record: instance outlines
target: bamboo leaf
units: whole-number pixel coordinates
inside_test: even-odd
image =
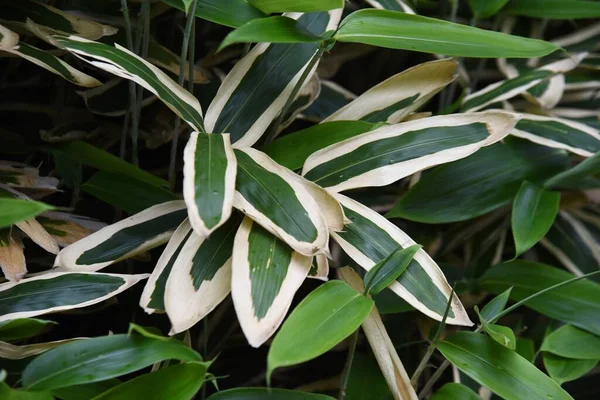
[[[55,261],[55,266],[68,270],[93,272],[99,270],[119,261],[158,246],[168,241],[176,227],[184,220],[187,214],[183,201],[172,201],[151,207],[135,215],[108,226],[61,250]]]
[[[58,36],[54,38],[58,46],[64,48],[90,64],[115,75],[135,82],[154,94],[177,115],[190,125],[196,131],[204,131],[202,110],[199,102],[193,95],[182,88],[160,69],[118,44],[113,47],[105,44],[88,40],[76,36],[64,37]]]
[[[459,383],[447,383],[434,393],[430,400],[477,400],[482,399],[468,387]]]
[[[558,356],[575,359],[589,359],[596,360],[600,359],[600,337],[599,337],[581,329],[571,325],[564,325],[545,337],[540,350],[558,355]]]
[[[474,15],[478,18],[488,18],[494,15],[498,12],[507,4],[509,0],[469,0],[468,2]]]
[[[482,385],[488,388],[503,398],[510,400],[519,400],[524,398],[544,400],[551,399],[557,400],[562,399],[572,399],[572,397],[557,384],[533,365],[513,351],[499,344],[492,339],[480,334],[469,332],[459,332],[439,343],[439,349],[446,358],[459,369]]]
[[[476,305],[475,309],[478,315],[483,331],[489,335],[493,339],[497,342],[508,348],[512,350],[516,350],[516,339],[513,331],[508,327],[490,323],[487,322],[485,318],[482,317]]]
[[[237,43],[254,43],[258,42],[279,43],[295,43],[316,42],[321,40],[321,38],[313,34],[305,28],[296,20],[285,16],[275,16],[271,17],[252,20],[233,31],[228,34],[221,43],[217,51],[219,51],[230,45]]]
[[[483,147],[488,146],[504,138],[511,130],[518,120],[514,115],[502,112],[487,112],[483,113],[432,117],[389,126],[385,126],[322,149],[311,155],[304,164],[302,176],[334,192],[363,187],[384,186],[429,167],[457,160],[468,156]]]
[[[280,238],[292,248],[302,254],[309,256],[322,253],[327,244],[328,236],[327,225],[317,204],[307,189],[295,179],[290,177],[294,174],[277,164],[263,153],[253,149],[235,149],[238,166],[234,206],[256,221],[266,229]]]
[[[552,318],[566,322],[597,335],[600,335],[600,285],[588,280],[581,280],[540,295],[526,302],[526,306]],[[490,268],[483,276],[478,284],[481,289],[495,293],[500,293],[509,287],[513,287],[509,295],[512,300],[518,301],[549,287],[573,278],[573,275],[565,271],[539,263],[517,260]]]
[[[556,175],[545,182],[544,186],[547,188],[568,188],[577,187],[578,184],[587,178],[600,173],[600,152],[584,160],[572,168]]]
[[[204,382],[207,368],[206,363],[190,362],[171,366],[152,373],[142,375],[112,388],[93,398],[93,400],[125,400],[139,398],[153,399],[168,398],[187,400],[192,399]]]
[[[70,339],[39,343],[22,345],[16,345],[4,342],[0,342],[0,358],[11,360],[20,360],[40,354],[57,347],[73,341],[86,339],[84,338],[73,338],[75,339]]]
[[[401,247],[406,248],[416,244],[413,240],[395,225],[374,211],[344,196],[337,194],[336,198],[344,208],[344,212],[349,221],[341,232],[332,232],[332,236],[344,251],[349,256],[363,268],[368,271],[379,262]],[[418,310],[430,317],[440,321],[443,317],[452,290],[442,272],[435,262],[430,258],[424,250],[420,249],[416,253],[413,259],[408,267],[398,280],[389,286],[392,291]],[[452,306],[448,314],[447,323],[451,324],[471,326],[472,324],[458,298],[455,294],[451,302]]]
[[[294,310],[283,325],[273,341],[269,351],[267,363],[267,376],[271,375],[272,371],[277,368],[301,363],[312,359],[328,351],[355,331],[365,319],[373,307],[374,303],[343,282],[335,280],[326,283],[309,294]]]
[[[334,82],[326,80],[321,80],[321,90],[317,98],[310,107],[303,111],[299,118],[307,120],[312,122],[319,123],[358,97],[355,94],[350,92]]]
[[[10,320],[0,323],[0,340],[9,342],[14,341],[27,339],[36,336],[49,329],[50,325],[58,324],[55,321],[30,318],[19,318]]]
[[[483,319],[488,322],[495,318],[496,316],[504,310],[509,299],[512,288],[510,288],[505,291],[492,299],[482,309],[480,314]]]
[[[271,337],[283,320],[291,304],[294,295],[308,274],[312,259],[295,252],[284,243],[248,218],[245,218],[236,235],[233,247],[231,284],[232,297],[238,319],[249,344],[254,347],[258,347]]]
[[[363,9],[348,15],[342,22],[340,28],[333,37],[340,42],[355,42],[390,48],[407,50],[461,57],[485,57],[526,58],[547,55],[560,48],[552,43],[494,32],[427,17],[385,10],[377,10]]]
[[[375,8],[403,12],[410,14],[416,14],[414,10],[409,6],[407,5],[405,1],[399,0],[366,0],[368,4]]]
[[[133,372],[146,367],[160,361],[172,359],[187,361],[202,362],[200,355],[180,341],[169,339],[154,335],[148,336],[134,332],[129,334],[118,334],[69,343],[45,353],[29,363],[23,372],[22,379],[24,387],[34,390],[49,390],[81,384],[96,382]]]
[[[369,270],[365,276],[364,281],[366,289],[366,294],[371,293],[375,295],[379,293],[393,282],[397,280],[402,273],[407,269],[417,251],[423,247],[420,245],[413,245],[406,248],[399,248],[383,260],[377,263],[374,267]]]
[[[254,7],[245,0],[199,0],[194,14],[196,17],[204,19],[208,21],[234,28],[236,28],[254,19],[266,17],[266,14]],[[185,10],[183,0],[161,0],[165,3],[180,10]]]
[[[532,247],[548,233],[559,211],[560,199],[560,193],[548,191],[528,181],[524,181],[521,186],[514,200],[511,221],[516,250],[515,258],[517,257]]]
[[[326,11],[345,7],[344,6],[344,0],[249,0],[249,3],[267,14],[283,12],[311,12]]]
[[[189,220],[195,232],[201,236],[207,236],[224,223],[230,217],[233,205],[237,166],[236,159],[230,141],[229,134],[209,134],[193,132],[190,137],[184,151],[184,197],[188,210]]]
[[[0,398],[10,400],[54,400],[51,394],[47,392],[32,392],[20,389],[13,389],[4,382],[0,382]]]
[[[50,313],[84,307],[99,303],[124,291],[141,280],[147,278],[147,274],[133,275],[124,275],[97,273],[49,272],[44,274],[14,282],[0,284],[0,322],[20,318],[27,318]]]
[[[207,400],[261,400],[268,398],[271,400],[333,400],[332,397],[321,394],[312,393],[276,388],[267,388],[254,387],[250,388],[239,388],[224,390],[211,395]]]
[[[597,359],[582,360],[566,358],[555,355],[551,353],[543,353],[543,364],[551,378],[561,385],[566,382],[578,379],[593,369],[597,365],[598,361]]]
[[[54,209],[53,207],[44,203],[33,201],[12,198],[0,197],[0,228],[8,227],[19,222],[28,220],[46,211]]]
[[[279,44],[260,43],[238,62],[224,80],[206,113],[206,131],[214,133],[226,132],[231,135],[231,141],[236,148],[246,148],[256,143],[283,109],[294,88],[320,46],[318,43],[301,43]],[[340,16],[339,10],[329,13],[312,13],[296,16],[298,23],[314,35],[318,36],[328,30],[335,29]]]

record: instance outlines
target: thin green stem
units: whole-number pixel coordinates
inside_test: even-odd
[[[359,333],[360,329],[357,329],[351,337],[349,346],[347,359],[342,374],[342,379],[338,399],[340,400],[344,400],[345,396],[345,392],[348,384],[349,378],[350,373],[358,340]]]
[[[186,22],[180,55],[180,60],[178,82],[179,86],[183,87],[185,76],[185,70],[190,44],[190,39],[198,0],[194,0],[186,17]],[[175,172],[177,153],[178,142],[179,138],[181,121],[179,117],[177,117],[175,123],[174,135],[172,141],[168,176],[170,187],[174,189],[176,173]]]
[[[325,47],[320,47],[311,60],[293,89],[285,104],[277,118],[271,125],[271,129],[267,134],[265,140],[265,144],[267,144],[274,140],[278,133],[281,124],[285,116],[295,99],[304,84],[317,63],[320,59],[325,51]]]

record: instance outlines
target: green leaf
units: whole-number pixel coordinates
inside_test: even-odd
[[[129,334],[119,334],[68,343],[45,353],[35,358],[23,371],[22,380],[24,387],[36,390],[49,390],[81,384],[96,382],[133,372],[158,362],[172,359],[184,361],[202,361],[200,355],[180,341],[161,337],[150,337],[135,333]]]
[[[566,189],[579,187],[577,186],[587,178],[600,173],[600,152],[584,160],[572,168],[556,175],[546,181],[544,185],[547,188],[561,188]]]
[[[177,199],[176,195],[165,189],[145,181],[133,178],[127,175],[103,171],[99,171],[93,175],[90,179],[81,186],[81,190],[117,208],[119,208],[131,214],[137,213],[157,204],[163,203]]]
[[[231,32],[226,36],[219,46],[218,52],[226,47],[236,43],[254,43],[258,42],[281,43],[295,43],[316,42],[322,39],[318,36],[314,35],[294,19],[282,16],[275,16],[271,17],[253,20]]]
[[[316,100],[306,109],[302,111],[300,118],[313,122],[319,123],[336,112],[343,107],[348,104],[358,96],[350,92],[334,82],[326,80],[321,80],[321,90]]]
[[[308,66],[320,47],[320,43],[310,42],[308,43],[261,43],[257,45],[235,65],[224,80],[205,114],[206,131],[212,133],[229,133],[236,148],[250,147],[257,142],[282,110],[300,77]],[[319,36],[326,31],[337,28],[337,17],[326,12],[302,14],[298,17],[297,23],[309,31],[312,35]],[[307,82],[313,72],[308,72]]]
[[[572,397],[557,384],[533,365],[513,351],[501,345],[487,336],[471,332],[459,332],[438,344],[440,351],[452,364],[479,383],[505,399],[510,400],[535,399],[543,400],[554,399],[552,400],[572,399]]]
[[[253,388],[240,388],[230,389],[218,392],[210,396],[207,400],[263,400],[267,398],[270,400],[333,400],[332,397],[320,394],[297,391],[284,389],[252,387]]]
[[[595,360],[600,359],[600,337],[597,336],[571,325],[565,325],[551,333],[545,337],[540,350],[558,355],[562,357],[577,359],[591,359]]]
[[[113,388],[93,398],[93,400],[120,400],[143,399],[165,399],[170,398],[180,400],[188,400],[193,398],[203,384],[207,368],[207,363],[189,362],[164,368],[152,373],[142,375]]]
[[[463,221],[480,216],[510,203],[518,191],[523,179],[537,183],[563,169],[569,159],[563,151],[521,142],[507,144],[500,143],[483,148],[467,158],[437,168],[424,174],[418,183],[405,194],[387,215],[388,217],[403,218],[415,221],[433,224]]]
[[[52,394],[56,397],[62,400],[89,400],[122,383],[117,378],[113,378],[107,380],[85,384],[71,386],[67,387],[59,388],[52,390]]]
[[[597,359],[591,359],[581,360],[561,357],[551,353],[543,353],[543,364],[551,378],[560,384],[577,379],[581,377],[593,369],[597,364],[599,360]]]
[[[201,236],[209,236],[213,231],[226,222],[232,212],[237,166],[236,159],[230,141],[230,136],[226,134],[211,134],[192,132],[184,151],[184,179],[183,192],[188,211],[189,220],[195,232]]]
[[[527,251],[546,235],[550,229],[559,211],[560,199],[561,196],[559,192],[553,192],[546,190],[539,186],[524,180],[514,200],[511,221],[512,229],[516,250],[515,258]]]
[[[273,370],[277,368],[301,363],[315,358],[328,351],[355,331],[368,315],[374,305],[373,301],[363,296],[343,282],[336,280],[326,283],[309,294],[294,310],[287,319],[275,337],[269,350],[267,364],[267,375],[270,376]]]
[[[0,197],[0,228],[10,227],[12,225],[19,222],[29,220],[42,213],[53,209],[53,207],[44,203],[33,201],[10,198]]]
[[[512,0],[510,4],[506,9],[509,14],[536,18],[557,19],[590,19],[600,17],[600,3],[595,1],[573,0]]]
[[[362,9],[349,15],[342,21],[339,29],[333,37],[340,42],[355,42],[396,49],[409,50],[460,57],[481,57],[526,58],[547,55],[558,49],[557,45],[547,42],[494,32],[427,17],[385,10]]]
[[[53,151],[56,151],[67,156],[73,160],[80,163],[97,169],[106,172],[120,175],[124,175],[156,186],[168,186],[168,182],[137,167],[106,151],[84,142],[80,141],[76,141],[65,145]]]
[[[503,112],[487,112],[475,114],[459,114],[451,116],[439,116],[385,126],[322,149],[311,155],[305,162],[302,173],[304,177],[334,192],[363,187],[384,186],[429,167],[466,157],[483,147],[488,146],[504,138],[518,121],[513,115]]]
[[[475,309],[478,315],[483,331],[487,333],[493,339],[504,346],[512,350],[516,350],[516,339],[513,331],[508,327],[495,324],[488,323],[485,318],[482,317],[478,309],[475,305]]]
[[[307,158],[313,153],[328,146],[345,140],[372,130],[377,125],[362,121],[332,121],[330,122],[324,122],[302,130],[288,134],[277,139],[263,148],[264,152],[275,161],[281,165],[292,170],[301,169]]]
[[[434,393],[430,400],[480,400],[480,397],[468,387],[459,383],[447,383]]]
[[[516,348],[515,350],[519,355],[532,363],[534,363],[536,355],[535,342],[531,339],[527,338],[517,337],[516,342]]]
[[[0,398],[4,400],[52,400],[53,398],[50,393],[46,392],[35,392],[17,389],[13,389],[4,382],[0,382]]]
[[[525,305],[545,315],[571,324],[600,336],[600,285],[588,280],[580,280],[540,295],[526,302]],[[513,286],[510,295],[511,300],[518,301],[549,287],[573,278],[573,275],[560,269],[537,263],[518,260],[493,267],[483,275],[478,285],[480,289],[496,293],[500,293]]]
[[[312,257],[302,255],[294,251],[283,242],[246,216],[236,234],[233,249],[231,277],[231,287],[232,297],[238,319],[245,335],[251,346],[258,347],[271,337],[283,320],[296,292],[307,276],[311,265]]]
[[[509,0],[468,0],[469,5],[475,16],[480,19],[488,18],[494,15],[499,11],[507,4]]]
[[[105,227],[86,237],[62,249],[55,260],[55,266],[60,266],[67,270],[82,271],[97,271],[119,261],[161,245],[167,242],[176,228],[187,216],[187,211],[184,202],[180,200],[176,200],[156,205],[130,217]]]
[[[385,379],[375,359],[371,356],[367,356],[356,352],[349,372],[348,383],[345,392],[345,400],[362,400],[367,399],[378,400],[382,400],[388,397],[390,392]]]
[[[86,40],[76,36],[64,37],[58,36],[54,38],[59,46],[64,48],[92,65],[118,76],[133,81],[154,94],[179,117],[197,131],[204,131],[202,110],[199,102],[193,95],[182,88],[160,69],[118,44],[112,46],[102,43]]]
[[[214,23],[236,28],[254,19],[266,17],[266,14],[249,4],[246,0],[199,0],[195,12],[195,16]],[[182,0],[161,0],[165,3],[180,10],[184,10],[184,5]]]
[[[368,271],[364,278],[365,290],[365,294],[371,293],[375,295],[379,293],[393,282],[397,280],[407,269],[417,251],[421,249],[421,245],[416,244],[405,248],[400,247],[383,260],[379,262]]]
[[[58,324],[56,322],[47,320],[28,318],[21,318],[19,319],[14,319],[3,322],[0,322],[0,341],[5,341],[7,342],[23,340],[36,336],[49,329],[50,325]]]
[[[485,321],[489,322],[497,315],[504,310],[509,298],[512,288],[510,288],[505,291],[491,300],[491,301],[486,304],[481,311],[480,315]]]
[[[21,280],[15,283],[11,282],[0,284],[0,322],[14,319],[31,317],[48,313],[84,307],[101,302],[120,293],[147,277],[147,275],[125,275],[93,273],[59,272],[48,272],[43,274]]]
[[[249,3],[267,14],[287,12],[309,12],[326,11],[345,7],[344,6],[344,0],[248,0]]]

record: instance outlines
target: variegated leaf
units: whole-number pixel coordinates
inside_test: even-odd
[[[187,239],[175,261],[166,283],[164,298],[165,309],[172,325],[170,334],[175,334],[190,328],[202,319],[227,297],[231,290],[231,268],[234,239],[243,217],[237,211],[227,222],[217,229],[208,237],[203,237],[193,234]]]
[[[345,196],[339,194],[335,195],[344,208],[345,214],[351,223],[346,224],[344,231],[331,233],[334,239],[348,255],[364,269],[369,270],[378,262],[384,259],[400,247],[405,248],[415,244],[413,240],[395,225],[376,212]],[[447,303],[452,290],[444,275],[438,266],[424,250],[420,249],[416,254],[406,270],[389,288],[419,311],[438,321],[442,320]],[[454,294],[446,323],[451,324],[469,326],[473,325],[460,301]]]
[[[350,92],[333,81],[321,80],[321,89],[319,95],[311,105],[298,116],[302,119],[317,123],[321,122],[358,97],[355,94]]]
[[[33,63],[77,85],[85,87],[94,87],[102,84],[96,79],[72,67],[68,64],[57,57],[26,43],[18,41],[18,35],[1,25],[0,26],[0,50],[12,54],[16,55]]]
[[[82,18],[73,14],[64,12],[56,8],[34,0],[22,0],[18,1],[6,0],[1,0],[0,5],[2,12],[1,19],[22,25],[26,25],[27,21],[29,20],[55,32],[64,34],[75,35],[92,40],[96,40],[104,36],[116,34],[117,28],[101,24],[91,20]]]
[[[190,137],[184,151],[184,177],[183,192],[188,211],[189,220],[195,232],[201,236],[207,236],[225,222],[231,214],[235,189],[235,184],[237,168],[236,159],[230,141],[230,134],[212,134],[193,132]]]
[[[278,129],[278,134],[287,127],[305,110],[313,104],[315,100],[319,97],[321,89],[321,81],[315,72],[310,79],[306,81],[299,91],[296,97],[289,107],[289,108]]]
[[[359,120],[372,123],[385,122],[392,124],[399,122],[428,101],[435,95],[454,80],[457,63],[454,59],[443,59],[420,64],[393,76],[370,89],[359,97],[324,120],[324,122],[338,120]]]
[[[36,219],[29,220],[23,221],[16,223],[16,226],[26,234],[31,240],[50,253],[54,254],[58,254],[59,250],[59,247],[56,241]]]
[[[0,232],[0,267],[5,278],[11,281],[16,282],[22,279],[27,272],[25,255],[24,257],[23,245],[19,237],[13,233],[10,229],[2,229]]]
[[[36,218],[47,232],[52,236],[59,246],[65,247],[74,243],[105,227],[105,223],[82,216],[61,212],[49,211]]]
[[[309,271],[307,278],[317,279],[325,282],[329,280],[328,276],[330,271],[328,258],[324,255],[318,255],[314,257],[313,262]]]
[[[292,172],[280,166],[263,153],[253,149],[235,149],[238,168],[234,206],[256,221],[266,229],[280,238],[295,250],[302,254],[310,256],[324,252],[328,241],[328,234],[327,223],[322,215],[319,207],[308,190],[295,179],[289,179]]]
[[[32,189],[46,193],[51,193],[56,192],[59,181],[56,177],[40,176],[38,168],[30,167],[27,165],[22,163],[7,161],[8,162],[0,161],[0,182],[12,188],[16,188],[20,190],[25,189]]]
[[[375,8],[403,12],[409,14],[416,14],[414,10],[402,0],[366,0],[368,4]]]
[[[105,44],[88,40],[76,36],[64,37],[58,36],[54,38],[57,45],[66,49],[84,60],[97,67],[120,77],[134,81],[157,96],[162,101],[174,112],[191,126],[195,131],[204,131],[202,111],[199,101],[193,95],[182,88],[167,75],[158,68],[125,48],[117,44],[113,47]]]
[[[564,149],[574,153],[585,157],[589,157],[600,151],[600,133],[597,129],[582,123],[565,119],[548,117],[529,114],[524,114],[511,133],[512,135],[523,138],[542,145],[555,148]]]
[[[283,242],[255,223],[250,218],[245,218],[235,237],[232,261],[232,278],[231,282],[232,298],[240,325],[250,345],[257,348],[266,341],[272,335],[282,322],[297,290],[305,279],[309,271],[311,263],[311,257],[301,255],[293,250]]]
[[[231,141],[236,148],[249,147],[256,143],[280,112],[304,71],[317,51],[319,43],[278,44],[259,43],[243,58],[237,63],[225,79],[207,111],[205,123],[207,132],[227,132],[231,134]],[[341,16],[341,9],[329,13],[323,12],[289,16],[297,18],[298,22],[313,34],[319,35],[328,30],[335,29]]]
[[[147,278],[148,274],[132,275],[124,275],[97,273],[60,272],[51,272],[14,282],[0,284],[0,322],[12,319],[32,317],[49,313],[85,307],[101,302],[122,292],[141,280]]]
[[[107,266],[158,246],[168,241],[176,227],[186,218],[187,212],[184,201],[177,200],[156,205],[130,217],[108,226],[61,250],[55,261],[55,267],[59,267],[63,270],[86,271],[97,271]]]
[[[516,76],[513,78],[494,83],[480,90],[465,97],[462,104],[462,110],[465,112],[473,112],[484,108],[490,104],[507,100],[525,92],[544,81],[550,79],[555,75],[569,71],[575,68],[586,55],[586,53],[581,53],[565,59],[519,74],[515,71],[507,74]]]
[[[49,342],[20,345],[16,345],[9,343],[0,341],[0,359],[18,360],[34,356],[75,340],[80,340],[86,338],[74,338],[72,339],[68,339]]]
[[[394,345],[384,325],[380,315],[375,306],[361,325],[390,390],[395,399],[406,400],[417,400],[417,396],[406,371],[398,355]],[[337,269],[339,277],[359,292],[363,293],[365,289],[362,281],[356,272],[349,267]]]
[[[108,81],[101,86],[87,90],[78,91],[77,93],[81,96],[88,110],[97,115],[116,117],[124,116],[129,111],[129,81],[122,79],[116,78]],[[143,91],[142,98],[140,104],[142,108],[146,107],[154,103],[157,99],[156,95],[148,91]]]
[[[145,286],[140,299],[140,305],[149,315],[157,311],[165,311],[164,296],[167,281],[175,262],[187,240],[194,234],[188,218],[186,218],[177,228],[170,238]]]
[[[503,112],[490,112],[431,117],[383,127],[335,144],[313,153],[305,162],[302,174],[306,178],[331,191],[338,192],[354,188],[387,185],[414,173],[430,167],[464,158],[481,148],[493,144],[506,136],[517,122],[518,116]]]
[[[545,237],[540,243],[562,263],[569,271],[578,276],[595,271],[600,269],[600,217],[587,213],[578,214],[576,216],[566,211],[560,211],[556,218],[552,227]]]

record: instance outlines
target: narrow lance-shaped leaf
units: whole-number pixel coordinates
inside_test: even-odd
[[[158,68],[118,44],[113,47],[102,43],[90,41],[76,36],[64,37],[59,36],[54,38],[58,46],[65,48],[82,59],[99,68],[118,76],[135,82],[154,94],[177,115],[190,125],[195,131],[204,131],[202,110],[199,102],[193,95],[182,88],[167,75]]]
[[[342,22],[339,29],[333,37],[340,42],[355,42],[390,48],[415,51],[461,57],[488,57],[525,58],[548,55],[559,48],[555,45],[544,41],[508,35],[497,32],[485,30],[432,18],[386,10],[379,10],[363,9],[350,14]]]
[[[499,295],[495,297],[484,306],[479,315],[486,321],[490,321],[503,311],[509,299],[510,293],[512,289],[511,287]]]
[[[10,281],[17,282],[24,277],[27,272],[26,261],[24,253],[24,247],[21,239],[16,232],[12,232],[10,228],[0,230],[0,267],[5,278]]]
[[[246,217],[236,234],[233,248],[231,285],[232,297],[238,319],[249,344],[254,347],[258,347],[271,337],[283,320],[291,304],[295,293],[305,279],[309,271],[312,258],[298,253],[250,219]]]
[[[397,280],[399,277],[408,267],[417,251],[423,247],[420,245],[413,245],[406,248],[399,247],[396,251],[392,253],[386,258],[378,263],[368,271],[364,278],[364,282],[367,294],[371,293],[375,295],[379,293],[393,282]]]
[[[337,192],[355,188],[387,185],[421,170],[437,165],[461,159],[504,138],[519,120],[517,116],[502,112],[485,112],[483,113],[432,117],[379,128],[320,150],[309,157],[305,162],[302,173],[304,177],[332,191]]]
[[[469,0],[468,2],[474,15],[478,18],[488,18],[492,16],[502,9],[508,2],[510,0]]]
[[[319,43],[279,44],[260,43],[236,64],[224,80],[206,113],[206,131],[215,133],[228,132],[231,136],[231,141],[237,149],[249,147],[256,143],[283,108],[297,83],[318,49]],[[339,11],[303,14],[297,18],[298,23],[314,35],[320,35],[328,30],[335,29],[341,15]]]
[[[140,299],[140,305],[147,313],[151,314],[158,310],[165,311],[164,297],[167,280],[175,264],[175,262],[187,240],[194,235],[189,219],[186,217],[173,233],[155,266],[145,286]]]
[[[119,78],[115,78],[106,82],[101,86],[86,90],[76,92],[83,100],[88,110],[97,115],[116,117],[125,115],[129,109],[128,105],[129,99],[128,95],[129,91],[129,81]],[[148,91],[144,91],[140,104],[142,109],[154,103],[158,99],[155,95]]]
[[[578,379],[592,370],[597,364],[599,360],[589,359],[585,360],[568,358],[558,356],[552,353],[543,353],[543,360],[544,366],[550,377],[559,384]]]
[[[170,366],[151,373],[142,375],[112,388],[93,398],[93,400],[126,400],[138,398],[152,399],[169,398],[185,400],[192,399],[204,383],[207,367],[206,363],[189,362]]]
[[[462,110],[473,112],[481,109],[491,104],[512,98],[520,94],[527,92],[527,90],[550,78],[556,74],[566,72],[575,68],[586,55],[586,53],[580,53],[571,58],[567,58],[541,67],[533,70],[528,71],[509,79],[494,83],[480,90],[465,97],[462,103]]]
[[[564,149],[584,157],[590,157],[600,151],[600,133],[597,129],[576,121],[559,118],[555,118],[528,114],[524,114],[522,118],[511,133],[512,135],[523,138],[542,145],[555,148]]]
[[[600,336],[600,285],[588,280],[580,280],[542,294],[526,302],[526,306],[552,318],[566,322]],[[513,286],[510,295],[511,300],[520,301],[540,291],[575,277],[574,275],[560,269],[542,264],[518,260],[512,262],[498,265],[488,270],[482,277],[477,287],[483,290],[500,293]]]
[[[373,7],[379,9],[384,9],[394,11],[404,12],[410,14],[416,14],[415,11],[402,0],[366,0],[367,3]]]
[[[348,120],[357,120],[374,123],[380,122],[397,123],[423,105],[454,80],[457,63],[454,59],[444,59],[421,64],[408,69],[389,78],[365,92],[353,101],[328,117],[322,122]]]
[[[85,271],[96,271],[114,263],[163,244],[168,241],[176,227],[186,218],[187,212],[183,201],[172,201],[154,206],[135,215],[108,226],[65,248],[56,256],[55,266],[66,270]]]
[[[52,350],[34,359],[23,371],[22,380],[24,387],[34,390],[49,390],[81,384],[96,382],[127,374],[141,369],[160,361],[174,359],[184,361],[202,362],[201,356],[182,342],[155,335],[143,334],[138,331],[127,334],[117,334],[69,343]]]
[[[85,87],[94,87],[102,84],[96,79],[72,67],[68,64],[60,59],[44,51],[23,42],[18,42],[18,35],[12,32],[0,24],[0,50],[16,55],[33,63],[75,84]],[[10,39],[12,35],[13,39]]]
[[[516,340],[515,335],[511,328],[508,327],[490,323],[480,314],[477,306],[475,306],[475,310],[478,315],[481,324],[482,330],[486,333],[493,339],[497,342],[508,348],[512,350],[516,350]]]
[[[0,228],[8,227],[16,223],[30,219],[46,211],[53,209],[53,207],[44,203],[33,201],[4,197],[0,197]]]
[[[468,387],[459,383],[447,383],[434,393],[430,400],[479,400],[482,398]]]
[[[178,333],[190,328],[202,319],[227,297],[231,290],[232,283],[232,258],[234,239],[242,218],[240,214],[236,212],[228,221],[216,230],[208,237],[203,237],[193,234],[186,240],[180,252],[176,257],[168,277],[164,291],[164,306],[172,325],[170,334]]]
[[[199,0],[194,14],[197,18],[201,18],[211,22],[235,28],[240,26],[254,19],[268,16],[244,0]],[[184,11],[184,3],[180,0],[161,0],[166,4]]]
[[[556,175],[545,182],[544,186],[547,188],[577,188],[578,185],[585,185],[586,178],[588,178],[600,173],[600,153],[598,153],[584,160],[572,168]]]
[[[235,155],[237,159],[238,169],[234,199],[234,206],[255,220],[266,229],[279,237],[295,250],[303,254],[311,256],[323,252],[327,244],[328,236],[327,224],[322,215],[319,207],[307,189],[295,179],[289,179],[292,172],[282,167],[269,158],[265,154],[253,149],[235,149]]]
[[[57,347],[73,341],[85,339],[86,338],[72,338],[74,339],[69,339],[31,344],[21,345],[16,345],[5,342],[0,342],[0,358],[11,360],[20,360],[40,354]]]
[[[207,236],[224,223],[230,217],[233,204],[237,167],[236,159],[230,141],[230,136],[226,134],[211,134],[192,132],[184,151],[184,178],[183,193],[188,210],[189,220],[195,232],[201,236]]]
[[[293,390],[273,388],[255,387],[250,387],[248,388],[239,388],[223,390],[212,395],[207,399],[212,400],[262,400],[266,398],[269,398],[273,400],[332,400],[335,398],[322,394],[305,392]]]
[[[147,278],[147,274],[135,275],[122,275],[98,273],[50,272],[22,280],[16,283],[8,282],[0,285],[0,321],[22,318],[26,318],[61,311],[84,307],[101,302],[122,292],[143,279]]]
[[[413,240],[396,226],[374,211],[353,200],[338,194],[336,198],[343,205],[345,214],[351,222],[346,225],[343,231],[332,233],[333,238],[349,256],[367,271],[398,249],[398,247],[407,248],[416,244]],[[391,290],[421,312],[437,320],[442,320],[452,290],[442,272],[437,265],[427,254],[424,250],[420,249],[415,254],[413,259],[406,270],[397,281],[390,285]],[[471,326],[472,324],[457,296],[453,295],[451,305],[446,322],[451,324]]]
[[[344,282],[337,280],[333,280],[322,285],[307,296],[293,311],[277,334],[270,347],[267,362],[267,374],[269,378],[273,370],[280,367],[298,364],[315,358],[325,353],[354,332],[364,320],[374,306],[374,302],[361,294]]]
[[[252,20],[233,31],[228,34],[221,43],[217,51],[219,51],[230,45],[237,43],[254,43],[258,42],[279,43],[294,43],[317,42],[321,40],[319,36],[313,34],[305,28],[295,19],[283,16],[275,16],[271,17]]]
[[[528,181],[524,181],[514,201],[512,214],[511,223],[515,244],[517,257],[532,247],[543,238],[551,227],[558,212],[560,203],[560,193],[548,191]]]
[[[591,359],[596,360],[600,359],[600,337],[590,333],[571,325],[564,325],[545,337],[540,350],[558,355],[563,357],[577,359]]]
[[[406,371],[401,361],[376,307],[373,307],[369,314],[363,322],[362,327],[365,334],[390,390],[396,399],[417,400],[417,396]],[[338,269],[339,277],[356,290],[363,293],[365,289],[360,278],[356,272],[348,267]]]
[[[18,318],[0,323],[0,340],[7,342],[27,339],[38,335],[50,329],[51,325],[57,324],[56,322],[48,320],[29,318]]]
[[[524,398],[544,400],[550,399],[559,400],[568,400],[573,398],[555,382],[529,362],[513,351],[501,345],[487,336],[471,332],[459,332],[438,344],[439,349],[446,358],[459,369],[478,382],[503,398],[509,400],[520,400]]]
[[[344,0],[248,0],[249,3],[267,14],[283,12],[309,12],[326,11],[345,7],[344,6]]]

